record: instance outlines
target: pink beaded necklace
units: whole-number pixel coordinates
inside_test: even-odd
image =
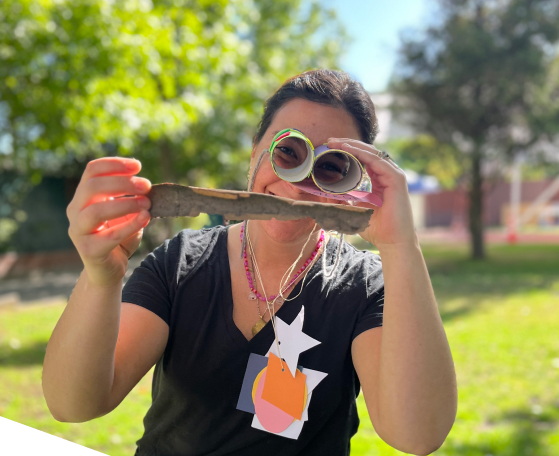
[[[267,301],[256,289],[248,267],[248,261],[246,247],[243,253],[244,264],[249,287],[251,291],[248,296],[248,300],[256,300],[258,312],[260,318],[259,322],[255,324],[252,330],[253,336],[261,330],[266,324],[263,319],[263,315],[260,314],[260,310],[258,302],[258,299],[268,303],[266,304],[277,302],[281,305],[285,301],[279,294],[270,296]],[[292,287],[297,278],[303,273],[312,262],[316,256],[324,240],[324,230],[321,230],[320,237],[318,242],[313,252],[301,268],[294,275],[292,279],[284,289],[281,294],[283,294]],[[240,238],[242,244],[243,236],[244,226],[241,226]],[[266,311],[264,313],[265,316]]]

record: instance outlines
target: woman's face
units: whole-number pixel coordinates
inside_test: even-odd
[[[251,176],[257,161],[262,151],[268,149],[274,136],[280,131],[286,128],[298,129],[306,135],[315,147],[324,144],[330,137],[343,138],[349,138],[361,140],[357,127],[352,117],[345,109],[328,106],[302,99],[297,98],[289,101],[281,109],[277,111],[273,120],[260,142],[255,145],[252,151],[249,177]],[[327,198],[315,195],[302,191],[290,183],[281,179],[275,174],[270,161],[269,152],[262,159],[253,186],[252,191],[300,200],[339,204],[344,203],[340,200]],[[285,241],[292,240],[309,233],[312,229],[315,223],[312,218],[285,221],[272,220],[258,221],[271,237],[279,241]]]

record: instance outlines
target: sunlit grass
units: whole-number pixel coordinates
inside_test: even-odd
[[[467,259],[467,246],[424,246],[423,251],[429,268],[457,372],[459,402],[456,422],[445,443],[434,455],[483,456],[549,456],[559,454],[559,336],[559,246],[503,246],[489,246],[487,261],[481,263]],[[359,431],[352,441],[352,455],[395,455],[404,454],[386,445],[375,433],[368,418],[362,395],[357,400],[362,423]]]
[[[488,261],[480,263],[467,259],[468,253],[466,246],[425,246],[423,250],[429,269],[456,367],[459,387],[459,405],[457,419],[444,445],[434,454],[468,456],[551,456],[559,454],[559,325],[559,246],[491,246],[488,250]],[[142,420],[151,402],[151,381],[153,370],[146,375],[118,408],[108,415],[90,422],[77,424],[59,423],[52,418],[42,395],[41,372],[46,344],[64,308],[65,302],[44,306],[32,306],[0,312],[0,416],[7,418],[113,456],[134,455],[136,441],[143,433]],[[352,455],[402,455],[378,438],[372,427],[361,394],[357,400],[362,423],[358,433],[352,440]]]
[[[134,454],[136,447],[135,443],[143,434],[143,425],[142,420],[151,402],[151,380],[153,369],[144,377],[120,406],[108,415],[86,423],[61,423],[53,419],[46,405],[42,392],[41,381],[42,365],[47,342],[65,306],[65,302],[44,306],[31,306],[19,309],[0,312],[0,416],[113,456],[130,456]]]

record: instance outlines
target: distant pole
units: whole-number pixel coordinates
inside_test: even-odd
[[[510,202],[507,239],[509,244],[515,244],[518,239],[519,218],[520,212],[521,190],[522,179],[521,170],[521,160],[518,154],[515,157],[511,171]]]

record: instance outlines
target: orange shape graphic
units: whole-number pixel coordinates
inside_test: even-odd
[[[274,405],[299,421],[306,403],[306,375],[297,369],[293,378],[284,360],[284,369],[283,373],[280,358],[269,352],[269,359],[266,372],[266,379],[262,393],[262,399]]]

